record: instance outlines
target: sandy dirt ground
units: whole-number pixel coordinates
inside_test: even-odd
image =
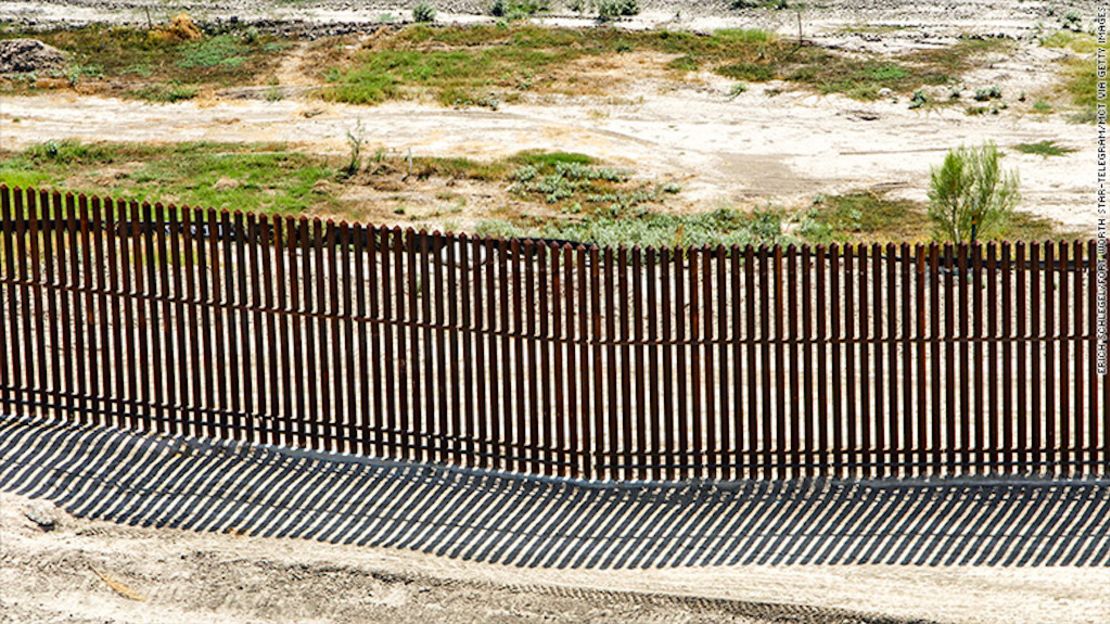
[[[74,518],[43,502],[0,492],[0,622],[112,623],[211,622],[616,622],[902,622],[1106,622],[1110,608],[1103,591],[1110,583],[1110,569],[1035,568],[1031,569],[925,568],[906,566],[751,566],[716,568],[679,568],[621,571],[523,569],[454,560],[405,551],[324,544],[304,540],[250,537],[134,527]],[[45,531],[29,517],[54,520],[54,529]]]
[[[1024,198],[1021,209],[1056,220],[1063,230],[1081,234],[1091,227],[1093,206],[1088,191],[1095,178],[1095,144],[1092,126],[1070,123],[1067,114],[1036,115],[1028,107],[1059,80],[1059,60],[1067,53],[1039,46],[1031,36],[1045,19],[1042,7],[1022,2],[961,4],[959,10],[895,1],[875,3],[832,2],[806,14],[807,37],[826,47],[899,52],[951,44],[958,33],[1001,34],[1023,37],[1015,52],[984,59],[982,67],[966,77],[965,89],[997,84],[1007,94],[1027,93],[1027,99],[998,115],[967,116],[962,106],[910,111],[907,100],[862,102],[839,96],[818,96],[775,83],[753,84],[748,92],[730,99],[731,81],[708,73],[682,82],[629,65],[609,69],[614,78],[636,75],[636,80],[617,80],[602,97],[551,98],[503,106],[498,110],[456,110],[412,102],[391,103],[370,108],[328,104],[306,94],[277,102],[238,99],[242,94],[215,94],[199,102],[158,105],[66,93],[29,97],[6,97],[0,104],[0,145],[9,150],[49,139],[70,138],[139,141],[290,141],[308,151],[340,155],[347,151],[345,135],[361,119],[372,148],[429,156],[499,157],[523,149],[572,150],[635,169],[643,178],[681,183],[683,191],[671,205],[677,210],[707,210],[726,205],[804,207],[819,195],[864,190],[888,191],[894,196],[924,201],[929,171],[951,147],[993,141],[1008,152],[1006,163],[1019,171]],[[384,7],[351,8],[351,3],[199,3],[189,4],[202,13],[271,13],[328,23],[344,19],[343,11],[378,16]],[[62,10],[61,3],[3,3],[0,15],[41,25],[76,19],[123,20],[143,2],[114,3],[126,9],[107,11],[105,3],[86,1]],[[728,25],[767,26],[777,13],[723,14],[717,4],[691,5],[686,14],[713,27]],[[1017,153],[1014,144],[1051,140],[1076,151],[1054,158]],[[277,74],[282,85],[296,90],[311,86],[294,53]],[[894,26],[891,31],[846,33],[843,25]],[[661,11],[649,2],[640,20],[650,20]],[[1094,5],[1075,3],[1081,11]]]
[[[892,195],[924,200],[930,166],[940,162],[946,149],[993,140],[1004,148],[1020,143],[1053,140],[1075,152],[1051,159],[1012,152],[1006,162],[1020,172],[1024,198],[1022,208],[1078,229],[1091,223],[1089,189],[1094,179],[1095,146],[1086,127],[1073,124],[1060,116],[967,116],[962,110],[910,111],[903,103],[863,103],[838,96],[819,96],[797,92],[768,96],[769,85],[757,86],[734,101],[727,98],[727,86],[707,76],[705,86],[623,94],[621,103],[580,101],[562,103],[554,116],[550,104],[507,105],[497,111],[451,109],[405,102],[365,108],[294,99],[282,101],[230,100],[159,105],[71,94],[6,98],[0,105],[0,140],[8,150],[51,139],[154,141],[288,141],[314,152],[339,155],[346,152],[345,134],[361,119],[371,146],[415,155],[496,158],[524,149],[573,150],[634,169],[647,179],[678,180],[683,186],[682,199],[692,208],[711,209],[725,204],[798,206],[819,195],[867,189],[891,191]],[[1050,81],[1051,75],[1026,77],[1003,65],[994,71],[1016,80]]]

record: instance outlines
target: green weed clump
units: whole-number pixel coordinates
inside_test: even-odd
[[[1059,145],[1054,140],[1043,140],[1037,142],[1016,144],[1015,149],[1020,152],[1027,154],[1041,155],[1046,158],[1053,156],[1062,156],[1076,151],[1075,149]]]
[[[412,17],[414,22],[421,23],[433,22],[435,20],[436,10],[433,6],[426,2],[419,2],[412,10]]]

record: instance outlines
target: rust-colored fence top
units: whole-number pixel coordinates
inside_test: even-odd
[[[0,402],[5,410],[161,433],[205,436],[412,460],[592,479],[863,477],[984,473],[1110,473],[1110,386],[1101,374],[1098,281],[1107,277],[1095,241],[1019,243],[609,249],[532,240],[501,240],[285,217],[184,208],[0,187],[3,271],[0,280]]]

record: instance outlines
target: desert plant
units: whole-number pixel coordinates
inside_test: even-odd
[[[928,214],[934,225],[934,233],[938,238],[960,242],[974,242],[989,235],[1008,220],[1020,198],[1017,172],[1002,172],[999,162],[1001,154],[992,142],[979,147],[963,147],[949,151],[942,165],[931,170],[931,182]]]
[[[988,101],[992,99],[1000,99],[1002,95],[1001,89],[997,86],[992,86],[990,87],[977,89],[974,98],[977,101]]]
[[[346,137],[349,149],[349,158],[348,163],[344,169],[345,177],[352,177],[360,171],[362,163],[362,149],[365,143],[365,135],[363,126],[361,120],[358,120],[354,128],[347,130]]]
[[[597,19],[600,21],[609,21],[624,16],[631,16],[639,14],[638,0],[599,0],[597,4]]]
[[[432,22],[435,20],[436,10],[433,6],[426,2],[421,2],[412,9],[412,15],[413,21],[420,23],[427,22]]]
[[[1080,14],[1074,11],[1069,11],[1061,21],[1063,29],[1075,32],[1081,32],[1082,28],[1082,19]]]
[[[494,0],[490,7],[490,14],[496,17],[501,17],[511,21],[519,19],[524,19],[541,12],[548,11],[550,7],[548,0]]]

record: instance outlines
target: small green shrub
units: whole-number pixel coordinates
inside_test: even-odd
[[[977,89],[974,97],[975,101],[981,101],[979,102],[988,101],[994,99],[1000,99],[1002,95],[1001,89],[997,86],[992,86],[990,87]]]
[[[1082,32],[1082,22],[1081,15],[1077,12],[1073,11],[1069,11],[1062,20],[1062,28],[1074,32]]]
[[[949,151],[941,167],[934,167],[931,172],[928,215],[934,225],[934,233],[937,238],[957,242],[972,242],[991,235],[1005,224],[1020,200],[1019,183],[1016,172],[1002,172],[999,162],[1001,154],[992,142],[982,146],[970,148],[963,147]]]
[[[426,2],[421,2],[412,9],[412,18],[414,22],[423,23],[432,22],[435,20],[436,10],[433,6]]]
[[[734,84],[730,89],[728,97],[730,100],[736,98],[747,91],[748,87],[746,83],[738,82]]]
[[[349,149],[349,157],[348,162],[343,172],[347,178],[351,177],[355,175],[361,170],[362,164],[362,152],[365,142],[365,135],[363,126],[361,120],[358,120],[354,128],[347,130],[346,137]]]
[[[597,7],[597,19],[600,21],[609,21],[622,17],[638,15],[640,11],[637,0],[598,0]]]

